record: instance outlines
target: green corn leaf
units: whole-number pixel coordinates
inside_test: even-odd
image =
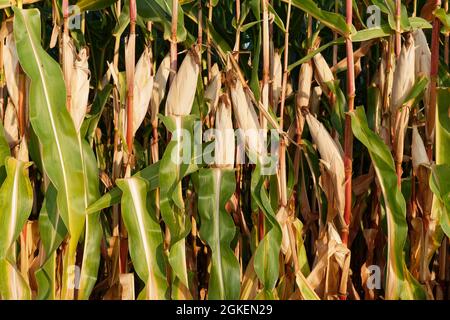
[[[83,122],[80,132],[81,132],[81,136],[85,138],[91,146],[94,138],[95,131],[97,127],[106,104],[110,96],[113,86],[109,84],[104,88],[98,92],[94,100],[90,113]]]
[[[283,2],[287,2],[291,1],[293,6],[294,6],[309,14],[313,17],[318,20],[326,26],[344,36],[353,32],[349,29],[344,18],[341,15],[323,10],[312,0],[282,0]]]
[[[438,8],[434,13],[437,19],[438,18],[440,20],[443,26],[443,33],[447,35],[450,33],[450,14],[446,13],[445,9],[443,8]]]
[[[75,264],[76,247],[84,227],[85,217],[84,185],[83,174],[82,157],[79,147],[76,131],[70,115],[65,106],[66,94],[62,72],[58,63],[51,58],[41,46],[41,29],[40,12],[36,9],[22,10],[14,7],[15,16],[14,21],[14,32],[20,64],[31,80],[30,97],[30,122],[42,145],[42,159],[45,171],[57,191],[57,203],[62,218],[71,235],[64,265],[66,270]],[[72,277],[64,271],[63,291],[70,299],[74,290],[67,290],[68,282],[73,282],[68,277]]]
[[[174,285],[179,286],[178,280],[188,289],[188,279],[186,262],[185,239],[191,228],[191,221],[186,216],[182,194],[181,181],[185,174],[189,166],[185,160],[190,159],[192,154],[188,155],[185,154],[192,151],[191,140],[185,147],[183,143],[184,139],[188,139],[193,137],[194,125],[195,116],[173,117],[161,117],[165,125],[174,135],[167,146],[161,161],[159,173],[160,189],[160,205],[161,215],[164,221],[170,230],[171,240],[171,246],[169,256],[169,262],[173,270],[175,277]],[[190,133],[190,137],[184,136],[184,133],[175,138],[175,133],[181,130]],[[178,292],[187,290],[181,288],[171,290],[173,297]]]
[[[100,222],[100,211],[87,216],[85,223],[85,231],[84,248],[78,295],[78,299],[88,299],[97,279],[98,268],[100,263],[100,246],[102,235],[102,230]],[[81,139],[81,135],[79,132],[79,144],[82,155],[83,173],[85,190],[84,191],[85,208],[100,198],[99,184],[97,163],[95,155],[87,142]]]
[[[57,207],[57,192],[53,185],[49,184],[45,197],[39,216],[39,227],[41,238],[45,252],[47,257],[50,257],[56,250],[62,242],[67,234],[67,230],[62,220]]]
[[[33,193],[31,183],[28,174],[28,168],[31,164],[8,157],[6,161],[6,168],[7,176],[0,189],[0,233],[2,236],[0,238],[0,295],[4,300],[17,299],[31,299],[31,292],[26,281],[25,281],[15,265],[8,260],[8,252],[13,244],[19,236],[31,212],[33,203]]]
[[[89,10],[98,10],[106,8],[114,4],[117,0],[78,0],[76,4],[79,8],[81,12],[83,12]]]
[[[114,205],[119,203],[122,195],[122,191],[117,186],[108,192],[99,199],[94,203],[87,208],[87,214],[91,214],[102,210],[110,207]],[[159,173],[160,161],[150,165],[144,169],[136,173],[133,177],[140,177],[144,179],[148,182],[149,186],[149,191],[156,190],[159,186]],[[199,170],[202,165],[191,163],[185,173],[185,177]]]
[[[53,252],[51,256],[47,257],[46,261],[41,268],[37,270],[35,274],[36,280],[38,287],[38,293],[36,299],[39,300],[56,300],[56,257],[57,253]]]
[[[206,241],[212,252],[210,277],[208,291],[208,295],[209,299],[222,300],[238,299],[240,292],[240,270],[238,261],[230,247],[230,244],[234,237],[235,233],[235,226],[232,218],[225,210],[225,205],[234,193],[236,183],[234,170],[213,168],[211,169],[201,169],[199,173],[199,210],[201,221],[200,235],[202,239]]]
[[[6,161],[6,165],[7,177],[0,189],[0,235],[0,259],[6,258],[10,247],[18,237],[31,212],[33,201],[33,193],[30,180],[28,174],[28,167],[32,164],[19,161],[9,156]]]
[[[39,216],[39,229],[41,239],[45,253],[45,259],[38,270],[37,269],[35,275],[38,286],[38,300],[54,300],[56,297],[56,274],[55,270],[56,266],[56,251],[66,236],[67,234],[67,230],[62,220],[57,207],[57,191],[51,183],[47,189],[45,197]]]
[[[20,272],[15,265],[6,259],[2,258],[0,260],[0,297],[4,300],[31,300],[31,291],[27,283]]]
[[[128,232],[128,238],[131,258],[135,269],[140,278],[144,281],[145,285],[144,291],[140,295],[141,298],[156,300],[167,298],[168,286],[165,273],[165,266],[163,252],[163,238],[161,229],[155,216],[150,214],[147,193],[147,184],[145,180],[141,178],[133,177],[131,178],[118,180],[117,183],[123,192],[122,199],[122,211],[124,222]]]
[[[137,9],[139,15],[146,19],[148,19],[163,26],[164,34],[164,39],[169,40],[171,37],[172,0],[140,0],[136,1]],[[180,4],[178,4],[178,13],[177,36],[177,41],[182,42],[186,40],[187,35],[187,31],[184,25],[184,13],[182,8]]]
[[[279,276],[279,255],[281,246],[282,234],[281,228],[277,220],[264,186],[265,178],[262,174],[262,167],[260,163],[258,163],[255,170],[252,175],[251,184],[252,197],[265,216],[265,235],[258,245],[254,258],[254,268],[256,273],[264,286],[264,291],[269,292],[273,291]]]
[[[426,298],[426,294],[423,288],[413,277],[407,269],[403,252],[407,236],[406,205],[404,197],[398,187],[396,173],[392,156],[388,148],[379,136],[369,129],[363,107],[359,107],[354,111],[350,113],[352,120],[352,129],[355,137],[365,145],[373,162],[383,195],[386,212],[388,231],[388,242],[387,259],[386,282],[385,298],[390,300],[393,299],[422,299]]]
[[[449,106],[448,102],[450,98],[450,88],[438,88],[438,99],[436,129],[436,165],[432,169],[432,174],[430,177],[430,187],[435,195],[433,199],[432,214],[439,222],[442,229],[447,236],[450,236],[450,188],[448,182],[450,178],[450,129]]]

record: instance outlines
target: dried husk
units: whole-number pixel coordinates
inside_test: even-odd
[[[215,164],[218,166],[223,167],[234,168],[235,150],[235,137],[233,128],[232,117],[232,107],[226,95],[223,95],[221,98],[217,109],[216,116],[215,127],[216,125],[215,136]]]
[[[348,280],[350,269],[350,250],[341,242],[339,234],[332,225],[332,224],[328,222],[326,235],[317,242],[317,252],[313,269],[307,279],[311,286],[319,296],[325,299],[339,299],[339,296],[346,294]]]
[[[413,34],[415,45],[415,70],[416,78],[424,75],[430,80],[431,67],[431,52],[425,35],[422,29],[417,29]],[[426,91],[423,96],[423,100],[426,112],[428,113],[430,93],[429,95],[430,85],[430,81],[429,81],[427,85]]]
[[[64,33],[62,35],[63,63],[63,70],[66,87],[67,91],[71,92],[71,88],[70,83],[74,69],[74,65],[76,58],[76,50],[73,41],[68,34]]]
[[[329,203],[339,215],[341,221],[345,227],[345,223],[343,219],[345,202],[344,195],[344,187],[345,177],[343,157],[342,157],[341,152],[336,143],[322,124],[315,117],[310,114],[306,114],[306,119],[314,142],[317,146],[321,157],[321,161],[324,170],[328,173],[327,176],[330,179],[321,179],[321,183],[325,189],[329,191],[327,195]],[[331,216],[326,220],[331,221],[335,216]],[[327,187],[331,182],[332,188]]]
[[[218,65],[215,63],[211,69],[211,79],[205,91],[204,97],[207,103],[208,107],[208,113],[214,114],[216,112],[216,108],[218,104],[221,90],[222,80],[221,74]]]
[[[194,46],[192,50],[190,50],[184,59],[175,77],[174,78],[168,93],[166,104],[166,115],[181,116],[185,116],[191,113],[196,91],[199,72],[198,49]]]
[[[3,56],[4,70],[6,81],[7,88],[9,96],[12,101],[13,105],[17,107],[19,98],[19,91],[18,87],[19,83],[19,62],[13,32],[8,33],[4,40],[3,51]]]
[[[154,79],[152,73],[151,51],[147,46],[136,64],[134,81],[133,122],[133,137],[144,120],[148,110],[153,90]]]
[[[314,115],[316,115],[319,113],[319,109],[322,97],[322,92],[323,92],[320,86],[317,86],[312,89],[312,94],[310,100],[310,113]]]
[[[154,77],[153,90],[150,106],[150,110],[152,126],[157,127],[157,117],[161,103],[165,96],[166,92],[167,83],[170,75],[170,55],[166,55],[162,61]]]
[[[228,77],[229,79],[230,94],[235,118],[239,127],[243,132],[245,136],[245,143],[250,153],[256,153],[258,157],[264,156],[264,144],[260,133],[261,129],[256,112],[252,104],[251,100],[246,93],[241,82],[231,70]]]
[[[319,53],[315,55],[313,59],[315,67],[315,71],[314,73],[316,81],[319,83],[322,89],[326,94],[328,96],[330,92],[330,90],[327,84],[328,83],[335,80],[334,76],[328,64],[325,59],[322,55],[323,54]]]
[[[429,158],[428,158],[426,149],[423,141],[419,133],[417,126],[413,126],[412,135],[412,146],[411,144],[412,152],[412,162],[414,170],[418,171],[420,165],[429,165]]]
[[[397,63],[394,74],[392,95],[391,98],[391,114],[395,115],[402,106],[402,104],[412,88],[413,88],[415,81],[415,53],[414,40],[412,36],[409,36],[403,45],[400,56],[397,61]]]
[[[274,102],[273,109],[277,111],[277,106],[280,100],[281,95],[282,85],[283,70],[281,61],[281,57],[278,51],[275,51],[273,59],[273,84],[272,82],[273,90],[273,104]]]
[[[71,107],[70,112],[76,129],[79,133],[82,124],[87,112],[88,103],[89,95],[90,73],[88,59],[88,52],[86,48],[80,49],[80,51],[73,65],[72,78],[70,83],[72,95],[71,100]]]
[[[311,62],[308,62],[301,65],[298,84],[298,91],[296,99],[297,109],[307,108],[309,106],[311,94],[311,87],[313,72],[313,70]]]
[[[413,37],[410,34],[402,47],[401,54],[395,69],[392,95],[391,100],[391,116],[395,117],[391,123],[393,123],[395,159],[398,167],[403,160],[404,140],[408,123],[410,110],[410,106],[406,105],[403,105],[404,101],[413,87],[415,82],[415,50]]]

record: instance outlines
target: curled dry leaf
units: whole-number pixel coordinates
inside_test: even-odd
[[[151,116],[151,120],[153,127],[157,126],[157,116],[159,112],[160,105],[165,96],[166,92],[167,83],[170,75],[170,55],[166,55],[162,61],[158,69],[154,78],[153,89],[153,93],[151,99],[150,110]]]
[[[190,50],[184,59],[175,77],[174,78],[168,93],[166,104],[166,115],[183,116],[191,114],[192,106],[194,101],[199,73],[198,49],[194,46],[192,50]]]
[[[338,299],[340,295],[346,294],[347,283],[350,270],[350,250],[344,245],[340,241],[339,235],[332,225],[328,222],[327,235],[320,239],[318,243],[317,253],[313,269],[307,279],[318,295],[326,299]]]

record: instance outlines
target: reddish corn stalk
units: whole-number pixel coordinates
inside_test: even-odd
[[[437,80],[439,68],[439,52],[440,30],[441,25],[440,20],[436,17],[434,17],[433,28],[432,33],[431,54],[430,87],[430,91],[429,108],[427,116],[426,136],[427,140],[427,151],[429,159],[432,160],[433,152],[434,133],[435,127],[436,106],[437,102]],[[441,0],[436,0],[436,7],[439,7],[441,4]]]
[[[444,56],[444,60],[447,66],[449,66],[449,37],[447,34],[445,37],[445,47]],[[448,0],[446,0],[445,3],[445,11],[448,12],[448,6],[449,8]]]
[[[344,145],[344,156],[345,178],[345,200],[344,219],[346,224],[342,233],[342,240],[344,244],[348,244],[348,239],[349,227],[351,219],[352,191],[352,172],[353,140],[350,115],[347,114],[345,120]],[[347,62],[347,84],[348,106],[348,111],[350,112],[354,111],[355,88],[354,60],[353,51],[353,45],[349,34],[346,40]],[[352,26],[352,0],[346,0],[346,21],[349,28]]]
[[[268,0],[262,0],[263,18],[263,59],[262,82],[262,103],[265,110],[268,110],[269,102],[269,92],[270,70],[270,62],[269,29],[268,4]],[[267,129],[267,119],[262,116],[260,120],[262,129]]]
[[[178,13],[178,0],[173,0],[172,3],[172,10],[171,33],[170,53],[171,61],[171,71],[169,79],[169,86],[170,86],[176,73],[177,69],[177,35]]]
[[[236,60],[239,61],[240,40],[240,30],[237,30],[236,34],[235,47],[234,46],[235,56]],[[241,12],[240,0],[236,0],[236,20],[238,25],[239,25],[240,19],[240,10]]]
[[[129,157],[132,153],[133,149],[133,120],[134,88],[134,70],[128,74],[130,75],[130,79],[127,79],[128,88],[127,97],[127,127],[126,138],[128,149]],[[131,41],[135,41],[136,23],[136,0],[130,0],[130,37]],[[131,52],[130,57],[131,61],[129,65],[134,69],[135,63],[135,59],[134,52]]]
[[[209,27],[207,25],[207,59],[208,77],[208,81],[212,80],[211,79],[211,70],[212,66],[211,51],[211,36],[209,31]],[[208,20],[212,25],[212,21],[213,9],[212,0],[209,0],[208,9]],[[236,0],[238,1],[240,0]]]
[[[333,66],[335,66],[338,62],[338,47],[339,46],[335,45],[333,47]],[[337,0],[335,0],[335,13],[339,13],[339,1]],[[338,36],[337,32],[333,32],[333,39],[335,42],[338,38]]]
[[[396,13],[395,18],[396,24],[395,43],[395,51],[397,58],[400,56],[401,50],[401,0],[396,0]]]
[[[198,39],[199,53],[200,57],[202,53],[203,33],[203,29],[202,27],[203,23],[202,6],[202,1],[200,0],[198,0]],[[201,57],[199,61],[201,62]]]
[[[62,8],[64,23],[64,27],[63,32],[68,39],[69,35],[69,27],[68,23],[69,13],[68,0],[63,0],[62,4]],[[66,79],[66,91],[67,95],[66,102],[67,108],[70,113],[71,107],[72,94],[71,90],[70,79]],[[65,51],[67,47],[63,45],[63,59],[67,59],[67,55]],[[65,70],[64,69],[64,74],[67,75],[69,71]],[[65,69],[67,65],[65,61],[63,65]]]

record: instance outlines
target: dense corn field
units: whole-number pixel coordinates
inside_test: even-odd
[[[140,299],[286,299],[303,300],[450,299],[450,97],[448,0],[87,0],[0,0],[0,295],[1,299],[127,300]]]

